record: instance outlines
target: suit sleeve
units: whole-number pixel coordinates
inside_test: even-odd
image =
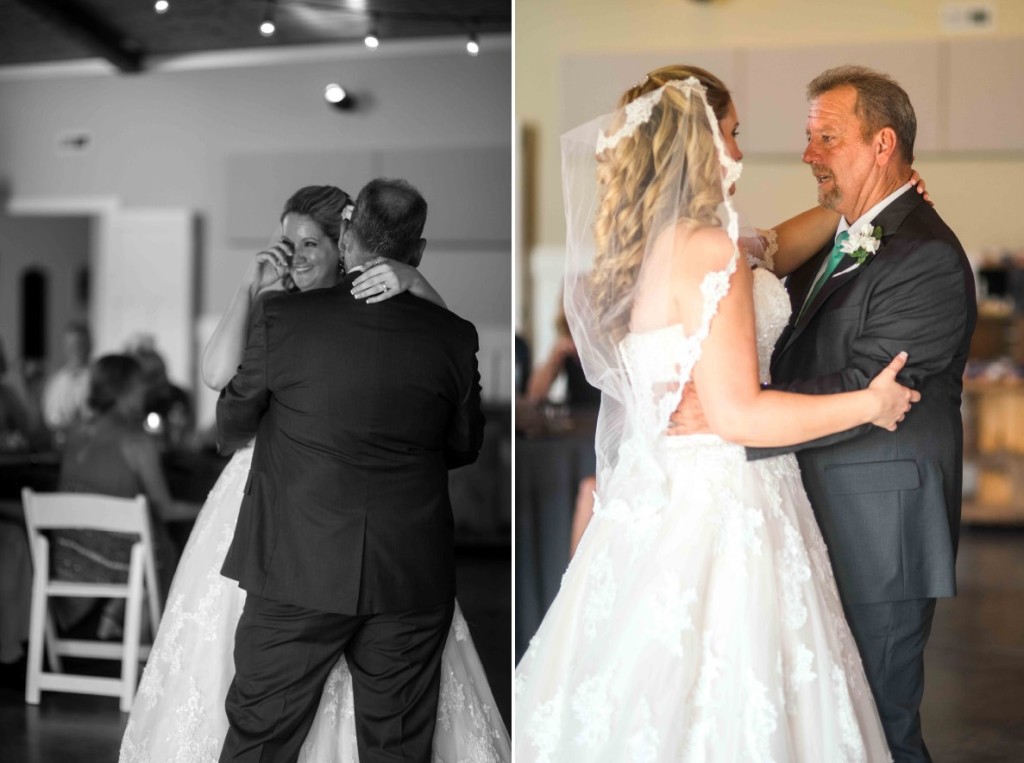
[[[928,380],[948,367],[962,344],[968,318],[968,291],[974,288],[967,281],[958,251],[945,241],[933,241],[923,245],[914,257],[905,258],[871,296],[863,330],[851,344],[847,366],[837,372],[812,378],[771,385],[771,389],[804,394],[828,394],[865,389],[876,375],[902,350],[909,352],[908,362],[898,378],[901,384],[920,390]],[[872,431],[874,425],[866,424],[855,428],[800,444],[781,448],[747,448],[748,459],[754,460],[847,441]]]
[[[460,402],[453,415],[448,427],[445,446],[445,460],[448,468],[453,469],[476,462],[483,442],[484,418],[481,409],[481,389],[477,358],[478,341],[475,329],[473,329],[469,367],[471,371],[467,375],[468,384]]]
[[[221,392],[216,410],[218,450],[222,453],[232,452],[245,445],[255,436],[263,414],[269,406],[270,394],[267,384],[267,318],[265,310],[261,310],[250,328],[242,360],[233,378]]]

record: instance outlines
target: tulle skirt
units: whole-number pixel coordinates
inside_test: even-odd
[[[243,608],[245,594],[234,581],[222,576],[219,571],[231,542],[252,457],[251,445],[235,454],[215,485],[197,519],[173,581],[163,617],[133,705],[120,750],[120,763],[216,763],[228,726],[224,701],[234,673],[233,654],[235,629]],[[502,763],[510,760],[509,737],[495,704],[463,615],[457,605],[443,656],[441,688],[433,755],[434,763]],[[312,763],[357,762],[351,674],[343,657],[329,675],[317,713],[298,760]]]
[[[626,512],[597,511],[563,579],[561,589],[516,671],[516,761],[614,763],[662,761],[799,762],[890,761],[880,720],[843,612],[826,551],[792,455],[748,463],[743,449],[708,435],[686,438],[661,438],[656,457],[667,479],[657,502],[638,494]]]

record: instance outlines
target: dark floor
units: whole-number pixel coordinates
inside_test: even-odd
[[[958,597],[938,602],[926,659],[926,683],[922,714],[925,739],[936,763],[1006,763],[1024,761],[1024,530],[975,529],[963,531],[958,562]]]
[[[923,712],[925,735],[936,763],[1006,763],[1024,760],[1024,530],[964,530],[959,566],[960,596],[939,602],[928,652],[927,684]],[[22,693],[0,690],[0,760],[4,763],[101,763],[115,760],[125,717],[117,711],[116,699],[45,693],[40,707],[25,706]],[[507,549],[462,556],[459,568],[460,600],[504,718],[508,719],[511,688],[511,632],[509,616],[511,576]]]
[[[0,688],[0,763],[106,763],[117,760],[121,735],[128,716],[119,712],[117,698],[44,692],[39,706],[31,706],[24,704],[24,692]],[[511,715],[511,669],[512,647],[511,602],[511,553],[509,548],[498,546],[459,551],[457,566],[459,601],[487,675],[499,709],[507,725]]]

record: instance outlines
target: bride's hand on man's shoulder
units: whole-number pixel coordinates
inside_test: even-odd
[[[871,380],[868,389],[875,394],[878,404],[878,411],[870,423],[890,431],[895,431],[911,408],[912,404],[918,402],[921,398],[920,392],[904,386],[897,381],[897,376],[906,364],[908,357],[907,352],[901,352]]]
[[[915,188],[916,192],[921,195],[925,202],[934,207],[935,205],[926,188],[925,182],[916,169],[912,169],[912,174],[909,181]]]
[[[420,277],[418,270],[412,266],[389,258],[379,257],[369,261],[360,275],[353,281],[351,292],[355,298],[364,300],[369,304],[384,301],[410,289]]]

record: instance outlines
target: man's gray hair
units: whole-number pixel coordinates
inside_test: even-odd
[[[906,92],[896,81],[887,75],[862,66],[846,65],[827,70],[813,79],[807,86],[807,99],[812,100],[827,92],[843,86],[852,86],[857,92],[855,112],[863,124],[862,136],[866,142],[884,127],[891,127],[895,132],[900,156],[908,165],[913,162],[917,123],[914,109]]]
[[[379,178],[371,181],[360,191],[351,220],[351,228],[366,249],[376,255],[407,262],[415,251],[421,237],[427,214],[427,204],[418,190],[405,180]]]

